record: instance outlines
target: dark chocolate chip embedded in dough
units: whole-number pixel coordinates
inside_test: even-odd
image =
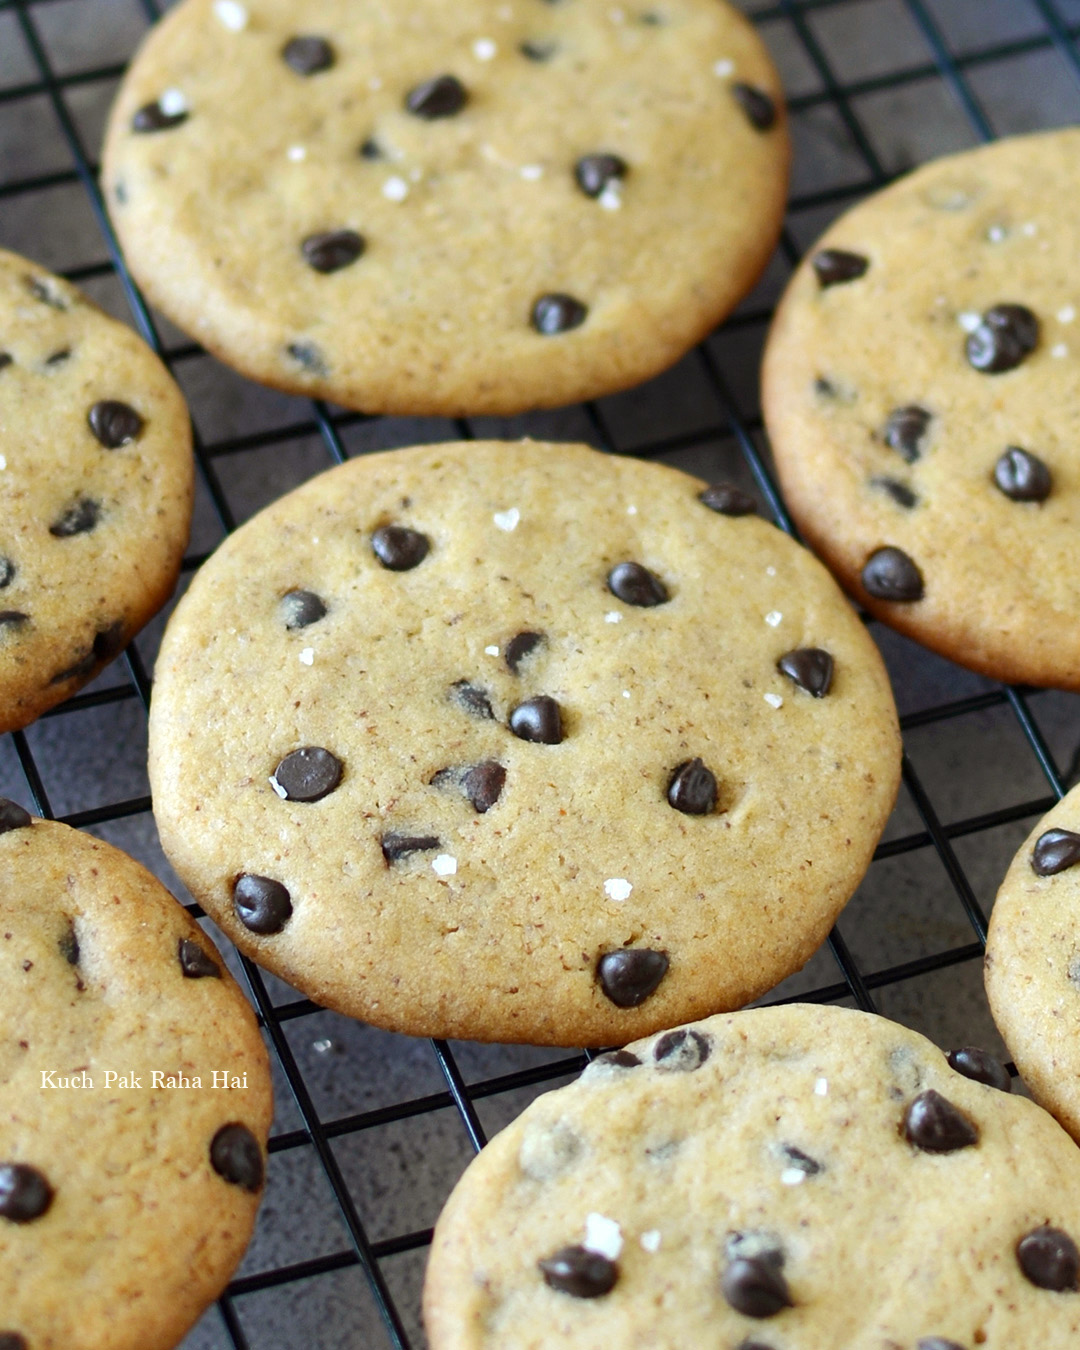
[[[13,363],[14,359],[10,354],[4,351],[0,351],[0,370],[2,370]]]
[[[597,975],[605,996],[618,1007],[627,1008],[637,1007],[653,994],[668,971],[669,961],[666,952],[643,948],[624,948],[601,956],[598,962]]]
[[[506,778],[506,769],[496,761],[484,761],[469,769],[462,779],[462,788],[469,802],[478,813],[484,814],[496,804],[502,792]]]
[[[974,369],[983,373],[1002,373],[1016,368],[1038,345],[1040,330],[1039,321],[1033,312],[1024,305],[1004,303],[993,306],[985,312],[980,323],[966,338],[965,351],[968,362]]]
[[[21,1334],[11,1331],[0,1331],[0,1350],[29,1350],[28,1342]]]
[[[620,156],[609,153],[595,153],[580,157],[575,166],[574,175],[578,186],[585,195],[591,198],[598,198],[609,184],[624,179],[629,170],[628,164]]]
[[[561,710],[556,700],[545,694],[528,700],[516,706],[510,714],[509,723],[511,731],[520,739],[531,742],[554,745],[562,742],[563,736]]]
[[[92,531],[99,522],[101,514],[100,503],[88,498],[81,498],[65,510],[49,527],[49,533],[56,538],[67,538]]]
[[[521,664],[544,640],[544,636],[541,632],[529,631],[522,631],[515,635],[506,645],[504,653],[506,664],[512,673],[517,674]]]
[[[334,47],[325,39],[314,35],[302,35],[291,38],[281,50],[282,59],[295,73],[306,77],[323,71],[332,67],[335,61]]]
[[[190,979],[213,978],[221,978],[221,970],[217,963],[204,951],[200,944],[188,938],[180,938],[178,945],[178,959],[183,976]]]
[[[327,609],[322,598],[313,592],[301,589],[296,589],[285,594],[280,601],[280,612],[287,630],[293,631],[307,627],[325,617]]]
[[[566,1246],[538,1263],[546,1283],[549,1287],[577,1298],[595,1298],[608,1294],[617,1282],[619,1273],[618,1265],[604,1256],[580,1246]]]
[[[130,406],[120,401],[106,400],[95,403],[89,412],[87,419],[92,433],[105,449],[115,449],[125,446],[137,438],[144,425],[144,419]]]
[[[68,308],[67,300],[57,289],[52,279],[45,277],[35,277],[31,275],[24,278],[30,292],[35,299],[60,312],[66,312]]]
[[[901,602],[913,602],[921,599],[924,593],[923,577],[917,565],[905,552],[893,546],[885,546],[872,553],[862,570],[862,583],[868,594],[879,599]]]
[[[271,935],[280,932],[286,925],[293,912],[290,893],[286,887],[278,881],[259,875],[246,873],[239,876],[233,887],[233,902],[237,916],[249,930],[261,935]]]
[[[495,720],[495,714],[488,695],[485,691],[466,680],[460,680],[450,686],[450,696],[452,701],[469,715],[486,720]]]
[[[273,773],[274,780],[283,791],[287,800],[308,803],[318,802],[334,791],[340,784],[344,765],[333,753],[323,747],[315,746],[304,746],[286,756],[279,762]]]
[[[287,353],[308,373],[321,377],[327,377],[329,373],[329,366],[323,354],[315,344],[310,342],[295,342],[288,345],[286,349]]]
[[[993,476],[995,484],[1006,497],[1019,502],[1042,502],[1050,495],[1052,488],[1052,477],[1048,466],[1037,456],[1019,447],[1009,446],[995,463]]]
[[[1032,869],[1037,875],[1044,876],[1054,875],[1080,863],[1080,834],[1064,829],[1056,828],[1044,832],[1036,841],[1032,852],[1031,863]]]
[[[396,525],[390,525],[377,528],[372,535],[372,547],[376,556],[385,568],[397,572],[408,571],[419,565],[426,557],[430,549],[430,542],[424,534],[410,528]]]
[[[744,1339],[736,1348],[736,1350],[776,1350],[772,1345],[753,1339]]]
[[[668,590],[660,578],[639,563],[629,561],[617,564],[607,575],[607,586],[611,593],[627,604],[639,607],[654,607],[666,603],[669,598]]]
[[[44,1174],[35,1167],[21,1163],[7,1162],[0,1164],[0,1217],[19,1224],[31,1222],[43,1216],[48,1210],[54,1197],[54,1190]]]
[[[54,367],[63,363],[70,359],[72,353],[70,346],[56,350],[46,358],[45,365],[50,367]]]
[[[0,589],[4,589],[13,581],[17,571],[16,564],[10,559],[6,557],[0,557]]]
[[[125,646],[125,623],[120,619],[96,634],[90,647],[78,660],[53,675],[50,680],[50,685],[57,685],[70,679],[87,677],[100,665],[116,656]]]
[[[367,137],[361,145],[359,151],[360,156],[368,160],[378,160],[384,158],[384,153],[377,140],[373,137]]]
[[[782,1270],[783,1258],[780,1252],[765,1252],[759,1255],[735,1257],[727,1266],[721,1280],[721,1291],[731,1307],[744,1315],[762,1319],[775,1316],[794,1303]]]
[[[1044,1225],[1028,1233],[1017,1243],[1016,1254],[1021,1270],[1030,1283],[1042,1289],[1060,1292],[1077,1290],[1080,1271],[1080,1254],[1073,1239],[1063,1230],[1048,1225]]]
[[[718,786],[716,777],[699,756],[681,763],[674,769],[666,790],[667,801],[675,809],[685,814],[700,815],[709,814],[715,809],[718,797]]]
[[[913,1099],[904,1114],[903,1125],[904,1137],[922,1151],[934,1153],[949,1153],[976,1145],[979,1138],[978,1128],[955,1106],[936,1090],[928,1089]]]
[[[388,865],[392,864],[414,852],[432,851],[440,847],[440,840],[435,836],[410,836],[399,833],[387,833],[382,836],[381,847],[384,858]]]
[[[819,251],[812,257],[811,264],[822,289],[839,284],[844,284],[860,278],[866,273],[870,265],[868,257],[840,249],[828,248]]]
[[[758,505],[751,496],[732,484],[718,483],[708,487],[698,495],[698,499],[711,510],[719,514],[734,517],[756,514]]]
[[[253,1132],[242,1124],[234,1122],[221,1127],[214,1136],[209,1151],[211,1164],[215,1171],[227,1181],[251,1193],[256,1193],[262,1188],[264,1177],[264,1166],[261,1148]]]
[[[540,296],[534,303],[531,313],[531,325],[538,333],[545,336],[559,335],[581,326],[586,320],[588,313],[587,306],[574,297],[565,293],[550,293]]]
[[[23,807],[9,799],[0,797],[0,834],[13,830],[30,826],[32,822],[32,817]]]
[[[405,107],[411,113],[426,120],[433,120],[455,115],[464,108],[468,100],[468,92],[457,77],[451,74],[444,74],[423,82],[410,90],[405,98]]]
[[[776,104],[772,96],[758,87],[742,82],[736,82],[731,85],[731,92],[736,102],[742,109],[752,126],[759,131],[767,131],[775,125],[777,118]]]
[[[963,1047],[948,1053],[947,1060],[951,1068],[970,1079],[1008,1093],[1012,1091],[1012,1079],[1006,1068],[996,1057],[981,1049],[974,1047]]]
[[[701,1067],[709,1058],[712,1048],[711,1038],[695,1030],[677,1029],[661,1036],[654,1044],[653,1057],[658,1067],[668,1071],[691,1072]]]
[[[22,611],[10,609],[0,610],[0,628],[13,627],[18,627],[29,621],[29,615]]]
[[[348,227],[338,230],[314,233],[302,240],[301,251],[306,262],[316,271],[322,274],[330,274],[349,266],[362,256],[366,247],[366,242],[360,234]]]
[[[533,62],[542,63],[549,61],[556,53],[558,49],[558,43],[551,39],[529,39],[522,42],[519,47],[521,54]]]
[[[799,687],[816,698],[823,698],[830,691],[834,670],[834,662],[830,653],[820,648],[793,649],[777,660],[777,669],[789,678]]]
[[[591,1063],[596,1064],[602,1064],[621,1069],[629,1069],[640,1067],[643,1061],[635,1054],[627,1050],[619,1050],[598,1055]]]
[[[73,920],[69,919],[67,927],[58,940],[57,946],[60,953],[69,965],[77,965],[80,957],[80,948]]]
[[[921,1338],[917,1344],[917,1350],[967,1350],[965,1347],[954,1341],[941,1337],[933,1336]]]
[[[132,117],[131,127],[134,132],[142,134],[158,132],[178,127],[188,119],[189,113],[187,108],[169,113],[164,110],[159,101],[154,101],[141,106]]]
[[[920,459],[923,449],[923,443],[932,420],[932,413],[917,405],[906,405],[893,410],[887,420],[884,432],[884,437],[887,445],[901,455],[906,462],[912,463]]]
[[[798,1169],[808,1176],[819,1175],[823,1170],[822,1164],[797,1147],[789,1144],[782,1144],[782,1151],[792,1167]]]
[[[884,476],[875,476],[870,479],[870,486],[884,492],[898,505],[905,509],[913,509],[918,503],[919,497],[909,486],[895,479]]]

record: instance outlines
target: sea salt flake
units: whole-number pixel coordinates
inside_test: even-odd
[[[215,0],[213,8],[216,16],[222,25],[231,31],[236,32],[244,31],[248,23],[248,13],[244,6],[235,0]]]
[[[774,693],[765,693],[764,698],[767,703],[775,709],[779,709],[783,704],[783,697]]]
[[[1066,344],[1062,343],[1058,343],[1053,346],[1050,351],[1051,357],[1060,359],[1068,356],[1068,348]]]
[[[164,91],[158,99],[158,103],[161,110],[166,116],[172,117],[189,111],[189,105],[186,96],[180,89],[173,87]]]
[[[457,861],[452,855],[444,854],[440,854],[433,860],[431,866],[438,876],[447,876],[454,875],[457,870]]]
[[[713,68],[713,73],[719,78],[726,78],[733,74],[735,68],[734,61],[730,59],[723,59],[714,63]]]
[[[614,611],[610,611],[605,614],[605,622],[612,624],[616,624],[622,622],[622,615],[618,612]]]
[[[516,529],[521,518],[518,508],[511,508],[505,511],[495,513],[493,517],[494,524],[502,531],[509,533]]]
[[[638,514],[638,508],[634,505],[628,505],[627,510],[627,515],[634,515]]]
[[[1031,237],[1037,234],[1038,230],[1038,225],[1034,222],[1027,222],[1022,227],[1022,231],[1024,235]]]
[[[1076,311],[1075,307],[1071,305],[1067,305],[1058,311],[1057,316],[1058,321],[1062,323],[1070,323],[1074,321],[1076,316]]]
[[[659,1248],[661,1244],[661,1235],[660,1230],[653,1229],[642,1233],[639,1240],[642,1248],[648,1252],[655,1253]]]
[[[962,329],[970,334],[972,332],[982,324],[982,318],[979,313],[971,311],[957,313],[957,320]]]
[[[383,195],[388,199],[395,202],[402,202],[409,194],[409,184],[404,178],[395,175],[386,180],[382,188]]]
[[[377,76],[371,76],[368,81],[368,88],[372,91],[379,91],[383,86],[383,80]]]
[[[485,653],[491,656],[498,657],[500,653],[499,647],[495,645],[485,646]]]
[[[287,157],[290,161],[297,162],[304,160],[307,154],[306,148],[300,145],[295,145],[287,149]]]
[[[608,210],[618,210],[622,207],[621,188],[618,180],[611,180],[604,188],[597,199],[601,207]]]
[[[765,569],[767,575],[771,577],[777,575],[775,566],[769,566]]]
[[[538,164],[528,164],[521,167],[519,171],[520,177],[527,181],[535,181],[540,179],[543,175],[543,166]]]
[[[806,1178],[806,1172],[799,1168],[794,1167],[785,1169],[781,1172],[780,1181],[787,1186],[793,1186],[801,1184]]]
[[[594,1212],[587,1215],[585,1223],[585,1237],[582,1245],[589,1251],[603,1256],[612,1261],[616,1260],[622,1252],[624,1243],[619,1223],[599,1213]]]
[[[7,464],[6,457],[0,454],[0,471],[7,469]]]
[[[765,622],[771,627],[777,627],[782,620],[783,616],[781,612],[774,610],[765,615]]]
[[[825,1097],[828,1093],[828,1080],[823,1077],[816,1080],[814,1088],[815,1095]]]
[[[286,799],[288,794],[285,788],[281,786],[276,777],[272,775],[268,780],[275,793],[282,799]]]
[[[991,242],[1000,242],[1007,236],[1007,231],[1003,225],[991,225],[987,231],[987,239]]]
[[[325,1054],[332,1050],[334,1046],[333,1040],[327,1038],[315,1040],[312,1044],[312,1048],[319,1054]]]
[[[622,697],[628,699],[631,697],[631,692],[628,690],[622,690]]]
[[[497,44],[489,38],[479,38],[474,41],[472,49],[473,53],[477,60],[484,61],[489,61],[494,58],[497,52]]]
[[[299,659],[301,663],[307,666],[313,665],[314,657],[314,649],[311,647],[305,647],[299,654]]]
[[[604,889],[607,896],[612,900],[618,902],[625,901],[629,896],[633,888],[630,882],[622,878],[614,878],[604,881]]]

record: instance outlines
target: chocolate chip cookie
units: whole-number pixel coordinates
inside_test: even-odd
[[[190,425],[183,397],[157,358],[135,334],[97,309],[72,286],[17,255],[0,251],[0,698],[0,731],[21,728],[94,677],[170,597],[188,537],[192,505],[193,471]]]
[[[399,5],[366,0],[185,0],[151,33],[120,88],[103,152],[108,206],[134,272],[157,306],[222,359],[256,380],[373,412],[452,414],[506,413],[567,403],[631,386],[673,363],[725,316],[754,283],[774,246],[782,218],[789,150],[779,79],[751,24],[721,0],[638,0],[625,4],[418,0]]]
[[[1080,582],[1075,564],[1076,523],[1080,512],[1080,431],[1075,398],[1080,362],[1080,289],[1075,266],[1080,230],[1072,204],[1080,178],[1080,130],[1074,128],[1004,141],[929,164],[854,208],[832,226],[794,276],[774,323],[765,358],[764,409],[785,494],[804,534],[854,596],[879,618],[963,665],[1004,680],[1080,689]]]
[[[809,959],[864,873],[898,787],[899,742],[892,695],[874,644],[826,572],[804,549],[745,509],[738,495],[665,468],[571,445],[456,443],[369,455],[322,474],[246,523],[205,565],[170,620],[158,663],[149,737],[154,807],[166,852],[192,892],[243,951],[323,1004],[383,1026],[418,1034],[559,1044],[606,1044],[754,998]]]
[[[203,932],[152,876],[118,849],[60,824],[33,819],[17,804],[0,798],[0,1345],[6,1350],[101,1350],[170,1350],[226,1284],[249,1239],[263,1188],[265,1148],[272,1112],[267,1058],[252,1011]]]
[[[1037,1105],[999,1090],[1010,1082],[1002,1067],[970,1047],[947,1057],[922,1036],[880,1018],[832,1007],[789,1005],[713,1018],[597,1058],[575,1084],[541,1096],[472,1163],[452,1194],[436,1227],[425,1289],[425,1319],[432,1350],[539,1350],[543,1347],[756,1350],[974,1350],[981,1345],[1072,1348],[1080,1335],[1080,1153],[1066,1134]]]

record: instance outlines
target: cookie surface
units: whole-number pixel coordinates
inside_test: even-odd
[[[764,409],[784,492],[803,533],[853,595],[879,618],[965,666],[1004,680],[1080,688],[1080,585],[1073,559],[1080,508],[1080,422],[1075,395],[1080,357],[1080,292],[1074,278],[1080,231],[1071,203],[1077,188],[1080,129],[1067,129],[998,143],[929,164],[851,210],[831,227],[794,276],[771,333],[765,360]]]
[[[1039,1345],[1064,1350],[1080,1335],[1080,1298],[1076,1291],[1080,1155],[1067,1135],[1037,1106],[956,1072],[931,1041],[883,1019],[832,1007],[788,1005],[718,1017],[598,1059],[575,1084],[541,1096],[467,1168],[437,1223],[425,1287],[425,1321],[433,1350],[643,1347],[664,1350],[798,1346],[805,1350],[972,1350],[979,1346]]]
[[[188,886],[240,948],[321,1003],[393,1029],[425,1034],[563,1044],[606,1044],[751,999],[808,960],[862,876],[897,791],[899,743],[891,692],[876,648],[824,569],[804,550],[755,516],[724,517],[698,499],[704,484],[679,472],[570,445],[476,442],[374,454],[327,472],[261,513],[228,540],[198,575],[170,621],[157,667],[149,740],[154,807],[165,849]]]
[[[263,1184],[265,1147],[272,1111],[267,1058],[252,1011],[202,931],[153,877],[119,850],[63,825],[33,820],[11,802],[0,801],[0,1003],[5,1037],[0,1042],[0,1343],[15,1350],[170,1350],[226,1284],[250,1237]]]
[[[71,285],[14,254],[0,251],[0,576],[0,731],[23,727],[94,677],[169,598],[178,575],[192,515],[193,471],[190,424],[183,398],[161,363],[132,331],[102,313]]]
[[[377,0],[185,0],[153,30],[121,86],[103,152],[108,204],[132,269],[156,305],[222,359],[259,381],[374,412],[479,414],[558,405],[628,387],[671,364],[721,320],[754,283],[776,241],[782,216],[789,150],[778,76],[751,25],[721,0],[667,0],[618,7],[592,0],[547,6],[535,0],[424,0],[404,6]]]

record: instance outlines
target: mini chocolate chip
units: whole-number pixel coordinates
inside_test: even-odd
[[[188,119],[189,113],[185,108],[169,113],[164,110],[159,101],[154,101],[141,106],[132,117],[131,129],[137,133],[152,133],[174,128],[180,125]]]
[[[1053,875],[1070,868],[1080,862],[1080,834],[1067,830],[1056,828],[1045,832],[1037,839],[1032,852],[1031,865],[1034,872],[1041,876]]]
[[[842,284],[861,278],[869,268],[869,259],[862,255],[840,249],[829,248],[818,251],[813,257],[811,263],[820,285],[822,289],[838,284]]]
[[[323,799],[335,790],[341,782],[343,763],[327,749],[317,746],[305,746],[289,754],[280,761],[274,771],[273,778],[284,792],[286,800],[313,803]]]
[[[262,1188],[264,1177],[264,1166],[262,1154],[258,1141],[250,1129],[239,1123],[231,1123],[219,1128],[210,1145],[210,1161],[215,1171],[227,1181],[251,1193],[256,1193]]]
[[[635,1054],[627,1050],[619,1050],[598,1055],[591,1064],[602,1064],[621,1069],[629,1069],[640,1067],[643,1061]]]
[[[382,149],[374,137],[368,137],[361,145],[359,151],[360,156],[369,160],[378,160],[384,158]]]
[[[13,364],[14,359],[10,354],[4,351],[0,351],[0,371]]]
[[[551,336],[558,335],[581,326],[587,318],[588,310],[586,306],[574,297],[564,293],[551,293],[540,296],[535,302],[531,312],[531,324],[540,335]]]
[[[576,163],[574,173],[576,182],[583,193],[590,198],[598,198],[609,184],[624,179],[630,167],[620,156],[609,153],[594,153],[580,158]]]
[[[29,1165],[17,1163],[0,1163],[0,1217],[19,1224],[30,1222],[39,1218],[48,1211],[54,1196],[54,1190],[42,1172]]]
[[[906,462],[913,463],[921,457],[924,439],[932,420],[932,413],[917,405],[908,405],[893,410],[887,420],[884,433],[886,444],[900,454]]]
[[[966,1348],[958,1343],[945,1338],[933,1336],[921,1338],[917,1344],[917,1350],[966,1350]]]
[[[333,273],[350,265],[364,254],[366,244],[364,238],[354,230],[346,228],[334,231],[316,233],[304,238],[300,249],[306,261],[314,270],[322,274]]]
[[[773,1346],[767,1343],[749,1339],[744,1339],[736,1348],[736,1350],[776,1350]]]
[[[787,1282],[782,1271],[783,1256],[777,1252],[766,1252],[756,1256],[741,1256],[731,1261],[724,1272],[721,1282],[722,1293],[731,1307],[744,1315],[762,1319],[774,1316],[793,1304]]]
[[[140,433],[144,425],[144,420],[133,408],[122,402],[109,400],[96,403],[88,413],[88,422],[92,433],[105,449],[117,449],[132,442]]]
[[[661,1036],[654,1045],[653,1056],[658,1066],[669,1071],[691,1072],[696,1070],[707,1061],[711,1053],[712,1043],[709,1037],[697,1031],[683,1028],[668,1032]]]
[[[211,959],[197,942],[186,938],[180,938],[178,946],[178,959],[184,978],[197,979],[210,977],[221,978],[221,970],[215,961]]]
[[[834,673],[834,662],[830,652],[817,648],[791,650],[777,661],[777,669],[792,680],[797,686],[816,698],[823,698],[829,691]]]
[[[1009,446],[997,461],[994,468],[994,481],[1003,494],[1012,500],[1022,502],[1032,501],[1041,502],[1050,495],[1052,488],[1052,478],[1049,468],[1040,458],[1019,447]]]
[[[0,557],[0,589],[4,589],[13,581],[17,571],[16,564],[10,559],[6,557]]]
[[[668,602],[669,594],[665,585],[655,574],[636,562],[623,562],[612,568],[607,577],[607,586],[611,593],[627,604],[639,607],[654,607]]]
[[[382,836],[381,846],[384,859],[389,865],[414,852],[431,851],[440,848],[440,840],[434,836],[409,836],[398,833],[388,833]]]
[[[718,483],[708,487],[698,495],[698,499],[711,510],[723,515],[735,517],[756,514],[757,505],[753,498],[732,484]]]
[[[59,952],[70,965],[77,965],[80,957],[80,948],[73,920],[69,919],[67,928],[58,940],[57,944]]]
[[[312,374],[321,377],[327,377],[329,373],[329,367],[322,352],[313,342],[294,342],[287,346],[286,351],[303,369]]]
[[[605,996],[618,1007],[629,1008],[639,1006],[655,991],[668,971],[669,961],[666,952],[642,948],[626,948],[601,955],[597,968],[598,978]]]
[[[547,1286],[577,1298],[596,1298],[607,1294],[616,1284],[619,1274],[618,1265],[604,1256],[580,1246],[567,1246],[539,1262],[539,1266]]]
[[[875,476],[870,479],[870,486],[884,492],[898,505],[906,509],[913,509],[917,504],[919,499],[916,493],[905,484],[895,479],[884,476]]]
[[[710,814],[715,808],[718,796],[718,788],[716,776],[705,765],[700,757],[680,763],[674,770],[666,791],[667,802],[675,809],[685,814],[700,815]]]
[[[405,107],[410,113],[428,120],[432,120],[455,115],[464,108],[468,100],[468,93],[459,79],[453,75],[445,74],[421,83],[409,91],[405,100]]]
[[[10,799],[0,797],[0,834],[13,830],[30,826],[33,819],[25,809]]]
[[[296,589],[285,594],[281,599],[279,608],[287,630],[293,631],[307,627],[325,617],[327,610],[325,603],[316,593],[301,589]]]
[[[100,504],[91,499],[82,498],[66,509],[49,528],[50,534],[57,538],[67,538],[92,531],[99,522],[101,511]]]
[[[820,375],[815,377],[813,384],[814,392],[819,396],[825,398],[834,398],[839,394],[838,386],[825,376]]]
[[[238,877],[233,888],[233,902],[237,916],[249,930],[262,935],[276,934],[284,928],[293,912],[290,893],[286,887],[278,881],[260,875],[244,873]]]
[[[122,206],[127,204],[129,200],[128,192],[126,184],[121,180],[116,183],[113,191],[115,201]]]
[[[46,358],[45,365],[51,367],[62,364],[71,358],[71,347],[66,347],[57,350]]]
[[[424,560],[430,550],[430,542],[424,534],[410,528],[396,525],[381,526],[373,532],[372,547],[376,556],[385,568],[397,572],[412,570]]]
[[[486,720],[496,720],[487,692],[462,679],[450,686],[450,696],[452,701],[468,714]]]
[[[309,35],[295,37],[289,40],[282,49],[281,54],[283,60],[294,72],[302,76],[309,76],[330,68],[335,63],[335,52],[330,43],[322,37]]]
[[[539,63],[547,62],[555,55],[558,49],[558,44],[553,40],[541,40],[531,39],[520,43],[519,50],[527,59]]]
[[[0,613],[0,627],[17,627],[29,620],[29,616],[25,612],[14,610],[2,610]]]
[[[913,602],[922,598],[924,591],[923,575],[913,560],[899,548],[887,546],[877,549],[870,557],[862,570],[862,583],[868,594],[879,599],[901,602]]]
[[[753,127],[760,131],[767,131],[773,127],[777,119],[777,113],[775,101],[766,91],[743,82],[736,82],[731,85],[731,93]]]
[[[962,1047],[947,1054],[947,1061],[953,1069],[968,1078],[1007,1093],[1012,1091],[1012,1079],[1006,1068],[998,1059],[982,1049],[971,1047]]]
[[[544,640],[544,636],[541,632],[529,631],[522,631],[516,635],[507,643],[504,653],[506,664],[512,673],[517,674],[521,664]]]
[[[125,644],[124,621],[118,621],[96,634],[89,649],[72,664],[62,669],[51,677],[50,684],[54,685],[62,683],[70,679],[87,677],[100,665],[116,656]]]
[[[544,694],[525,701],[514,708],[510,714],[509,725],[513,734],[522,740],[552,745],[562,743],[563,733],[560,707],[555,699]]]
[[[1037,346],[1040,333],[1039,321],[1031,310],[1021,305],[1004,303],[993,306],[985,312],[980,323],[967,337],[965,347],[967,360],[973,368],[983,373],[999,373],[1016,368]]]
[[[30,292],[35,299],[60,312],[66,312],[68,305],[64,296],[60,294],[51,278],[28,275],[25,280]]]
[[[1016,1255],[1023,1274],[1034,1286],[1051,1291],[1076,1291],[1080,1269],[1080,1254],[1073,1239],[1064,1231],[1045,1224],[1029,1233],[1017,1243]]]
[[[819,1175],[823,1170],[822,1165],[803,1151],[795,1146],[788,1144],[783,1144],[782,1149],[785,1156],[794,1168],[798,1169],[808,1176]]]
[[[930,1089],[913,1098],[904,1115],[903,1128],[904,1138],[923,1151],[934,1153],[950,1153],[977,1144],[979,1137],[978,1130],[962,1112],[937,1091]]]
[[[484,814],[499,800],[506,778],[506,769],[496,761],[484,761],[471,768],[462,778],[462,787],[473,808],[480,814]]]
[[[6,1332],[0,1332],[0,1350],[29,1350],[28,1343],[22,1335],[16,1332]]]

